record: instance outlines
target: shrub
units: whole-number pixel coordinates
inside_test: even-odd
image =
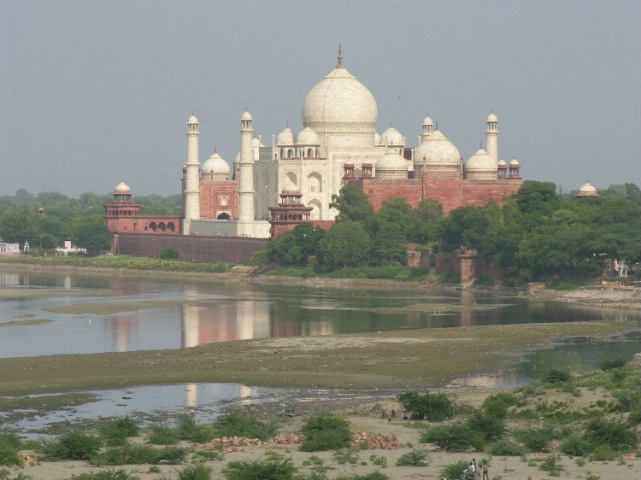
[[[421,435],[420,441],[424,443],[428,442],[433,443],[448,452],[458,452],[465,451],[472,446],[477,450],[482,450],[484,444],[482,436],[477,432],[473,431],[467,424],[454,424],[452,425],[447,425],[433,426]]]
[[[214,427],[216,436],[242,436],[250,438],[256,438],[265,441],[272,437],[276,433],[277,429],[276,424],[272,422],[267,423],[259,420],[254,417],[241,415],[237,413],[231,413],[225,415],[219,416],[214,423]]]
[[[101,439],[95,436],[76,431],[72,431],[57,438],[42,443],[41,452],[51,460],[87,460],[93,455],[98,452],[102,445]]]
[[[422,450],[411,450],[413,451],[404,454],[399,457],[396,462],[396,466],[411,466],[416,467],[429,465],[428,455],[426,451]]]
[[[179,438],[182,440],[186,440],[199,443],[204,443],[212,439],[215,435],[213,427],[206,425],[198,425],[195,420],[191,415],[186,414],[179,416],[177,429]]]
[[[211,467],[206,466],[202,464],[196,464],[198,465],[188,466],[184,468],[178,472],[178,476],[179,480],[209,480],[212,478],[213,470]]]
[[[292,464],[291,459],[278,455],[270,455],[267,459],[263,460],[247,461],[231,461],[224,470],[227,480],[283,480],[291,478],[297,472],[297,468]]]
[[[127,437],[136,437],[139,433],[140,429],[137,421],[128,416],[110,421],[100,428],[100,433],[108,446],[124,446],[127,442]]]
[[[168,248],[159,253],[159,258],[162,260],[178,260],[179,256],[179,252],[173,248]]]
[[[19,451],[21,444],[20,438],[14,433],[8,432],[6,433],[0,433],[0,465],[9,466],[19,466],[24,463],[19,455]]]
[[[184,449],[180,448],[170,448],[158,449],[145,445],[126,445],[128,446],[108,449],[91,457],[90,462],[95,465],[109,465],[113,466],[135,464],[171,464],[173,465],[183,463],[186,457],[186,453]]]
[[[148,442],[152,444],[159,445],[174,445],[178,443],[179,439],[179,435],[177,429],[172,428],[166,424],[156,424],[151,426],[150,431],[148,438]]]
[[[549,428],[546,427],[542,428],[532,428],[517,430],[513,433],[516,439],[523,443],[528,450],[534,452],[543,452],[547,451],[548,445],[555,436],[554,431]]]
[[[604,371],[615,369],[619,369],[624,368],[626,363],[624,359],[620,358],[615,358],[611,359],[605,359],[601,361],[598,368]]]
[[[343,475],[336,477],[336,480],[389,480],[389,476],[386,475],[378,471],[373,472],[361,475],[356,474],[348,476],[343,476]],[[305,479],[306,480],[325,480],[326,477],[318,478],[313,478]]]
[[[568,436],[560,445],[560,450],[565,454],[571,456],[576,456],[583,457],[588,455],[592,451],[593,447],[592,443],[584,436],[580,434],[575,433]]]
[[[614,451],[627,451],[635,449],[639,443],[639,439],[636,432],[633,427],[620,420],[614,421],[610,421],[602,419],[594,419],[587,424],[587,435],[594,445],[604,445],[610,448]]]
[[[370,456],[370,460],[372,464],[379,466],[383,468],[386,468],[388,464],[387,461],[387,457],[383,456],[378,456],[374,454],[373,454],[371,455]]]
[[[572,378],[569,372],[565,370],[557,369],[551,369],[544,373],[542,380],[546,383],[556,385],[568,382]]]
[[[305,435],[306,439],[299,449],[302,451],[310,451],[331,450],[350,447],[351,441],[350,423],[341,418],[331,414],[324,413],[309,418],[304,422],[301,428],[301,432]]]
[[[505,432],[505,425],[501,419],[478,411],[476,411],[469,419],[467,423],[473,431],[479,432],[483,437],[485,441],[491,441],[502,437]]]
[[[523,446],[507,439],[501,439],[492,444],[490,450],[490,454],[498,456],[520,456],[524,454],[525,450]]]
[[[428,393],[421,395],[416,392],[409,392],[398,395],[398,399],[401,403],[406,411],[410,414],[412,418],[423,419],[431,421],[442,421],[453,417],[454,413],[454,405],[444,393],[440,393],[432,394]]]
[[[445,466],[441,471],[441,476],[448,480],[458,480],[461,476],[463,471],[468,468],[469,462],[466,460],[459,460],[458,462],[452,463]]]
[[[539,464],[539,469],[548,473],[548,475],[558,477],[564,469],[562,465],[559,464],[560,457],[552,455],[544,459],[540,466]]]
[[[508,393],[498,393],[486,397],[482,405],[482,408],[486,414],[502,419],[507,416],[507,409],[511,406],[516,405],[517,399],[515,395]]]
[[[72,480],[139,480],[140,477],[137,476],[124,470],[106,470],[108,471],[93,472],[76,475],[72,475]]]
[[[344,450],[340,450],[334,453],[333,458],[337,464],[342,465],[357,465],[359,458],[358,452],[352,449],[346,449]]]

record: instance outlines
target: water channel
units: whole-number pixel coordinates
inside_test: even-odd
[[[260,285],[242,282],[225,283],[194,279],[41,273],[0,270],[0,288],[38,291],[38,296],[18,295],[0,301],[0,324],[14,322],[0,330],[0,358],[61,354],[76,354],[154,349],[177,349],[210,343],[236,340],[299,336],[312,336],[392,330],[500,324],[616,320],[640,320],[638,313],[578,307],[554,302],[531,302],[517,296],[498,297],[489,293],[444,290],[437,293],[406,290],[383,290],[306,288],[295,285]],[[284,389],[225,384],[191,384],[187,385],[151,386],[96,392],[96,400],[73,410],[51,412],[13,425],[25,432],[51,422],[158,411],[179,411],[189,407],[208,419],[229,402],[243,403],[282,402],[291,396],[304,394]],[[501,389],[521,385],[538,378],[541,372],[561,363],[569,369],[577,371],[595,367],[604,358],[619,356],[630,358],[638,349],[640,336],[638,332],[605,343],[581,339],[556,344],[553,348],[526,353],[521,362],[506,367],[492,375],[456,379],[452,385],[482,385]],[[452,313],[404,312],[380,314],[375,309],[411,306],[419,303],[493,305],[496,309],[479,311],[473,309]],[[109,313],[70,313],[63,308],[82,304],[110,305]],[[48,323],[29,324],[22,319],[42,320]],[[326,391],[304,393],[322,396]]]

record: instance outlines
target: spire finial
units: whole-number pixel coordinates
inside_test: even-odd
[[[435,122],[435,130],[439,130],[438,121],[437,119]]]
[[[342,51],[341,46],[339,43],[338,54],[338,63],[337,68],[341,68],[342,66]]]

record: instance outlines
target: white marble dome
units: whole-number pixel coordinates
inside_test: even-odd
[[[420,146],[416,148],[414,156],[414,163],[421,165],[440,165],[459,166],[461,156],[457,148],[444,136],[440,130],[434,130],[423,142]]]
[[[124,182],[120,182],[114,189],[114,193],[125,194],[127,194],[131,193],[130,187],[125,183]]]
[[[311,128],[307,127],[302,130],[296,137],[296,141],[297,145],[304,145],[315,146],[320,145],[320,140],[317,134]]]
[[[520,164],[516,158],[514,158],[514,159],[510,161],[509,166],[514,167],[518,167]]]
[[[487,118],[487,122],[498,122],[497,116],[493,113],[493,112],[489,114]]]
[[[378,115],[376,102],[371,92],[352,75],[340,64],[310,90],[304,100],[302,112],[303,125],[320,133],[332,128],[332,124],[354,124],[362,130],[368,130],[373,134]]]
[[[393,149],[387,149],[386,153],[377,161],[375,165],[377,173],[384,170],[387,171],[397,171],[401,170],[407,172],[408,168],[408,162],[403,157],[399,155],[397,151]]]
[[[492,171],[496,172],[498,164],[488,152],[481,148],[469,158],[465,165],[465,171],[468,172],[480,172],[478,171],[485,172]]]
[[[281,132],[280,132],[277,138],[277,145],[282,146],[293,146],[295,142],[295,138],[294,133],[292,129],[287,127]]]
[[[587,182],[582,186],[580,187],[579,192],[582,196],[593,196],[597,194],[597,189],[593,186]]]
[[[381,135],[379,144],[389,146],[405,146],[405,140],[401,133],[397,131],[394,127],[390,127]]]
[[[241,120],[244,121],[252,121],[253,119],[252,115],[247,111],[245,111],[241,116]]]
[[[507,167],[507,163],[504,161],[506,160],[500,159],[497,163],[498,166],[501,167]]]
[[[223,175],[228,176],[231,170],[231,169],[228,163],[218,154],[214,153],[210,158],[203,163],[201,170],[203,174]]]
[[[199,122],[196,116],[192,115],[191,115],[188,120],[188,125],[198,124]]]

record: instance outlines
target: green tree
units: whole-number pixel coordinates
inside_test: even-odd
[[[522,213],[540,215],[548,215],[558,208],[560,203],[560,198],[557,194],[555,184],[551,182],[525,181],[519,190],[514,196],[518,205],[519,209]]]
[[[295,227],[292,231],[286,232],[268,243],[266,250],[269,261],[285,266],[307,266],[312,256],[317,256],[319,251],[319,243],[324,237],[326,232],[322,229],[314,226],[310,223],[303,223]]]
[[[104,224],[102,215],[92,215],[78,220],[74,226],[74,235],[73,239],[75,244],[79,247],[86,248],[89,254],[96,255],[110,249],[112,239],[112,235]]]
[[[371,237],[360,222],[342,221],[332,226],[319,244],[320,256],[319,254],[320,265],[324,268],[330,270],[341,268],[360,266],[366,264],[368,260],[372,243]]]
[[[369,232],[371,232],[374,215],[374,210],[367,197],[357,185],[353,184],[347,184],[341,188],[339,195],[332,195],[332,201],[329,206],[340,211],[336,219],[337,223],[346,221],[357,222],[361,222]]]

